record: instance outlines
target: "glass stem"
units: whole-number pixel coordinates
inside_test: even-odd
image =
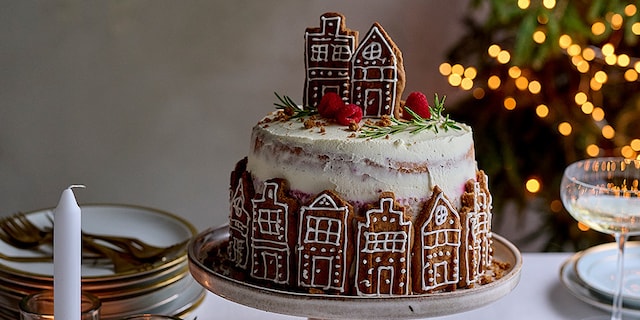
[[[617,245],[617,264],[615,280],[615,291],[614,293],[611,320],[622,320],[623,295],[624,279],[624,252],[626,243],[629,235],[625,232],[615,233],[615,237]]]

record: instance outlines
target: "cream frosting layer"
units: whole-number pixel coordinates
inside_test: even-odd
[[[417,134],[403,132],[376,139],[362,138],[346,127],[327,123],[322,133],[318,126],[308,129],[303,126],[303,120],[274,121],[275,112],[269,115],[253,128],[251,147],[248,157],[247,169],[253,177],[257,192],[261,192],[262,182],[274,178],[286,179],[292,192],[299,195],[315,195],[327,189],[334,190],[346,200],[357,206],[377,201],[381,191],[393,191],[398,201],[409,206],[414,214],[422,203],[431,196],[433,187],[438,185],[458,208],[465,183],[470,179],[475,179],[476,169],[472,128],[463,124],[458,124],[461,129],[435,132],[428,129]]]

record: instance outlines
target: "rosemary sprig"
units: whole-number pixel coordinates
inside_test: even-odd
[[[452,120],[450,120],[448,115],[443,116],[445,96],[440,100],[437,94],[435,94],[434,105],[429,107],[431,115],[428,119],[424,118],[417,114],[409,108],[405,108],[405,111],[412,115],[414,119],[407,121],[390,118],[392,124],[387,126],[382,126],[369,123],[363,124],[359,137],[364,138],[370,138],[375,139],[400,132],[407,131],[414,134],[427,130],[432,130],[437,134],[441,128],[446,132],[450,129],[458,130],[462,129]]]
[[[290,97],[285,95],[281,96],[278,93],[274,92],[276,96],[280,103],[276,102],[274,104],[277,108],[282,110],[288,115],[292,118],[297,118],[314,115],[318,113],[318,109],[307,106],[303,106],[301,109]]]

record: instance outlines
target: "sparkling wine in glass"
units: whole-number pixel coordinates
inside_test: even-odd
[[[639,189],[640,173],[640,160],[635,160],[620,158],[593,158],[573,163],[566,168],[561,183],[561,196],[564,206],[574,218],[591,228],[600,232],[614,235],[617,245],[617,263],[611,320],[622,320],[624,253],[625,243],[630,235],[640,235],[640,193]]]

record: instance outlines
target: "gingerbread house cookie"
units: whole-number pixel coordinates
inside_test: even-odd
[[[329,92],[336,92],[345,102],[349,100],[350,72],[350,62],[357,43],[358,32],[346,28],[345,17],[341,14],[333,12],[323,14],[320,18],[320,27],[307,28],[305,34],[305,64],[306,76],[304,86],[303,104],[312,107],[317,107],[323,95]]]
[[[405,208],[396,203],[394,194],[390,192],[382,192],[378,204],[367,209],[363,217],[358,218],[356,234],[357,243],[356,248],[356,254],[355,287],[357,295],[364,296],[374,296],[405,295],[410,293],[410,263],[412,228],[412,223],[405,215]]]
[[[291,285],[295,276],[294,267],[294,259],[296,240],[296,213],[298,209],[297,201],[292,198],[286,193],[288,183],[282,179],[271,179],[263,183],[264,190],[252,200],[252,227],[251,258],[252,264],[250,274],[253,278],[272,282],[278,284]]]
[[[428,293],[441,290],[454,291],[459,281],[461,241],[460,215],[450,201],[439,187],[435,185],[432,196],[425,206],[415,223],[416,234],[414,240],[412,270],[414,293]]]
[[[464,242],[468,244],[463,247],[461,258],[461,280],[458,286],[465,287],[470,287],[474,286],[491,266],[492,260],[491,243],[492,245],[491,230],[491,222],[492,216],[491,212],[492,200],[491,196],[488,190],[488,176],[481,170],[477,172],[475,180],[471,180],[466,184],[465,191],[461,198],[462,203],[462,207],[460,211],[463,225],[463,232]]]
[[[236,266],[245,269],[250,261],[251,225],[252,207],[251,200],[254,196],[254,190],[251,176],[246,170],[247,157],[238,162],[235,169],[231,174],[230,189],[230,198],[231,212],[229,218],[230,241],[228,247],[228,252],[229,260],[233,262]]]
[[[389,115],[399,119],[401,115],[401,98],[405,83],[405,74],[401,52],[379,23],[374,23],[356,50],[351,61],[351,102],[363,108],[363,117],[380,117],[384,115]]]
[[[332,191],[326,190],[318,195],[306,205],[300,208],[298,251],[298,286],[304,288],[313,288],[324,292],[345,293],[349,292],[349,268],[352,259],[353,241],[350,237],[353,212],[353,207]]]

